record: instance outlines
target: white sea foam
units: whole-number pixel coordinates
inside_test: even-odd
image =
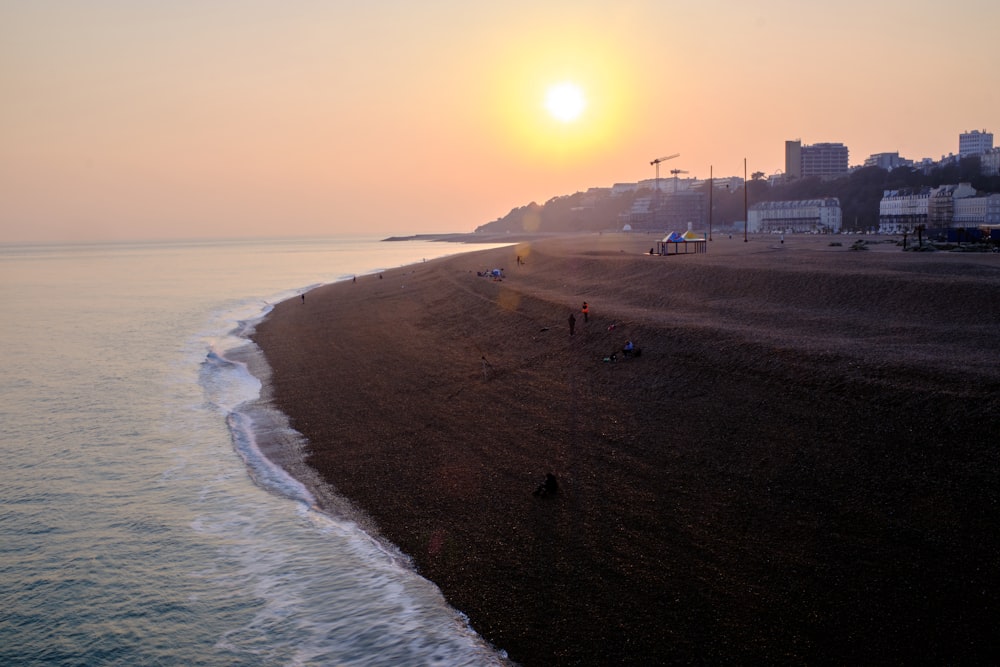
[[[20,252],[12,259],[0,254],[0,283],[7,287],[7,323],[0,330],[0,425],[6,442],[0,487],[9,490],[1,507],[0,598],[8,601],[0,628],[0,664],[37,665],[234,664],[495,665],[503,658],[474,634],[433,584],[419,577],[390,547],[372,539],[347,518],[316,512],[313,472],[302,464],[302,438],[266,402],[266,385],[255,375],[256,353],[244,337],[273,303],[343,275],[365,275],[375,256],[387,267],[459,250],[442,244],[380,244],[370,240],[98,245]]]
[[[257,444],[253,420],[246,412],[231,412],[227,418],[227,423],[233,436],[234,446],[244,461],[252,478],[264,488],[275,491],[284,496],[311,506],[315,504],[315,499],[302,483],[292,477],[279,466],[263,455]]]

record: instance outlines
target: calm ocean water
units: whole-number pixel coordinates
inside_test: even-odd
[[[347,521],[314,511],[308,490],[259,454],[260,439],[298,443],[280,417],[255,404],[261,388],[244,363],[255,351],[236,333],[266,312],[269,305],[314,285],[484,246],[342,239],[0,247],[0,448],[0,665],[491,665],[503,662],[445,602],[438,589]]]

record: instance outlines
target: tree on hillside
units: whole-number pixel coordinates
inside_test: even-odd
[[[898,167],[885,174],[883,184],[883,190],[897,190],[922,187],[927,184],[927,180],[922,172],[911,167]]]
[[[607,230],[617,228],[620,213],[630,209],[638,193],[629,193],[613,196],[608,193],[593,194],[579,192],[572,195],[555,196],[542,205],[533,202],[529,205],[513,209],[505,216],[477,228],[476,233],[539,233]]]
[[[703,194],[706,208],[711,200],[712,210],[712,225],[718,227],[726,227],[744,219],[744,211],[743,188],[732,189],[727,186],[723,188],[716,188],[709,196],[709,183],[705,182],[697,188]]]
[[[835,181],[833,193],[840,201],[844,225],[853,229],[877,229],[879,216],[879,206],[885,187],[887,172],[879,167],[865,167],[852,172],[848,178]]]

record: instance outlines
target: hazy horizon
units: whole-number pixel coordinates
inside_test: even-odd
[[[149,3],[103,0],[85,3],[0,1],[0,242],[82,241],[467,232],[531,201],[654,176],[653,158],[681,153],[661,167],[661,178],[676,168],[695,178],[742,176],[743,166],[769,174],[784,169],[784,141],[844,142],[855,165],[874,152],[897,152],[912,160],[958,153],[958,133],[980,129],[1000,134],[1000,92],[990,76],[998,61],[993,44],[1000,8],[993,0],[961,0],[946,7],[923,0],[847,0],[831,8],[781,0],[747,3],[576,2],[532,3],[516,0],[495,7],[447,1],[411,4],[395,1],[361,7],[340,3],[197,2]],[[581,96],[570,109],[555,109],[546,91],[569,82]]]

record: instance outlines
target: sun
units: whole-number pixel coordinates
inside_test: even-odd
[[[636,103],[635,94],[644,90],[639,80],[641,68],[632,67],[629,47],[610,42],[604,30],[556,33],[538,28],[538,32],[513,41],[506,51],[502,48],[491,54],[483,81],[482,114],[490,149],[517,165],[522,159],[533,167],[595,164],[633,139],[639,125],[632,116],[646,107]],[[543,45],[537,49],[524,45]]]
[[[551,116],[557,120],[568,123],[578,119],[586,108],[586,100],[580,86],[570,82],[563,82],[554,85],[548,89],[545,99],[545,107]]]

